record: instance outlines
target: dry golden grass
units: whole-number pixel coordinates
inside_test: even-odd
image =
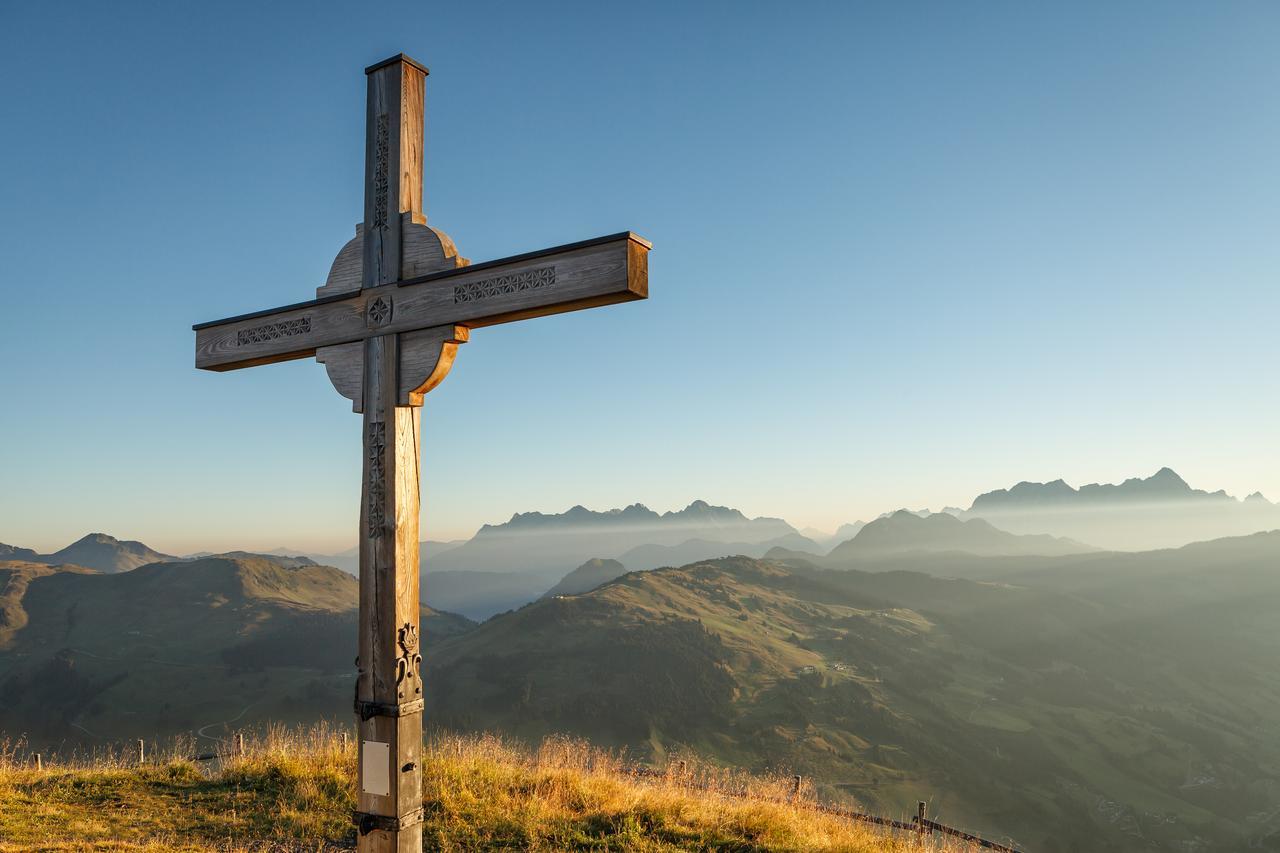
[[[424,754],[425,847],[432,850],[635,851],[706,850],[729,851],[921,851],[919,838],[849,821],[806,808],[804,799],[789,803],[792,780],[694,768],[670,775],[636,777],[616,756],[573,740],[551,739],[531,751],[493,737],[435,737]],[[103,752],[34,770],[18,744],[0,744],[0,851],[234,851],[257,850],[315,851],[353,848],[352,808],[355,747],[330,728],[288,732],[276,730],[247,744],[247,754],[210,766],[190,762],[190,744],[176,744],[141,768],[128,756]],[[970,849],[938,840],[923,849],[951,852]]]

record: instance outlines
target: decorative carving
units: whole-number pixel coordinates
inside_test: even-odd
[[[400,686],[407,680],[414,682],[414,694],[422,694],[420,674],[421,664],[421,655],[419,651],[419,640],[417,626],[410,622],[406,622],[398,631],[398,643],[402,652],[396,661],[396,681],[398,689],[398,697],[403,698],[405,694],[404,688]]]
[[[368,434],[369,471],[367,520],[369,536],[376,539],[382,536],[385,521],[384,508],[385,503],[384,478],[384,459],[386,440],[386,424],[382,422],[370,422]]]
[[[388,323],[392,316],[392,297],[380,295],[368,303],[367,310],[367,324],[369,328],[377,328]]]
[[[475,301],[499,295],[507,294],[553,286],[556,282],[555,267],[549,266],[458,285],[454,286],[454,300],[455,304]]]
[[[377,117],[375,136],[374,201],[374,206],[372,227],[379,230],[387,230],[387,204],[389,188],[389,141],[388,137],[389,117],[384,113]]]
[[[297,319],[267,324],[262,326],[239,330],[237,334],[237,346],[257,343],[261,343],[285,337],[290,337],[311,332],[311,317],[303,317]]]

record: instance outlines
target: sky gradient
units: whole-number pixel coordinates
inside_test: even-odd
[[[652,240],[649,301],[478,330],[424,408],[424,537],[453,539],[519,511],[645,504],[662,512],[698,498],[825,529],[900,506],[967,505],[975,494],[1024,480],[1113,481],[1171,466],[1197,487],[1280,497],[1277,319],[1279,315],[1280,5],[1265,3],[1006,3],[614,4],[380,3],[380,15],[351,15],[349,4],[0,3],[0,72],[6,131],[0,138],[0,541],[50,551],[94,529],[174,552],[279,546],[338,551],[356,540],[361,424],[312,359],[218,375],[194,370],[192,323],[310,298],[362,212],[364,66],[403,50],[428,66],[425,190],[428,217],[474,262],[628,229]]]

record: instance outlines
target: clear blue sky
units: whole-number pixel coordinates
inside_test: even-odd
[[[309,298],[361,214],[364,66],[401,50],[428,64],[426,205],[430,219],[476,261],[632,228],[653,241],[650,301],[477,331],[424,411],[424,532],[434,538],[462,536],[516,511],[641,503],[663,511],[700,498],[823,528],[892,508],[966,504],[978,492],[1024,480],[1112,481],[1171,465],[1197,487],[1280,496],[1278,345],[1280,253],[1280,5],[1272,3],[538,3],[378,3],[357,14],[352,3],[5,3],[0,6],[0,288],[0,541],[49,550],[96,529],[175,551],[237,547],[342,548],[355,542],[360,424],[312,360],[219,375],[194,371],[191,323]]]

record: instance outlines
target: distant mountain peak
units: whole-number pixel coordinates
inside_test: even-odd
[[[505,524],[482,525],[478,535],[492,535],[541,528],[607,525],[621,523],[631,524],[708,523],[715,525],[740,525],[758,521],[782,523],[776,519],[750,519],[737,509],[714,505],[702,499],[691,501],[684,509],[657,513],[638,501],[625,507],[600,511],[592,510],[578,503],[562,513],[551,514],[535,511],[513,514]]]
[[[1177,500],[1235,500],[1224,491],[1210,492],[1193,488],[1171,468],[1166,465],[1147,478],[1134,477],[1117,484],[1090,483],[1077,489],[1072,487],[1061,478],[1043,483],[1023,481],[1008,489],[999,489],[979,495],[973,502],[970,511],[1032,509],[1050,506],[1122,504],[1136,504]]]
[[[562,595],[573,595],[586,592],[625,574],[627,570],[622,563],[614,559],[592,558],[566,575],[554,586],[542,595],[542,599]]]
[[[86,535],[72,544],[75,545],[92,543],[95,544],[116,544],[122,541],[111,535],[99,532],[93,532]]]
[[[983,556],[1080,554],[1095,550],[1091,547],[1075,541],[1044,535],[1015,535],[999,529],[982,518],[960,519],[948,513],[935,513],[922,516],[909,510],[899,510],[865,525],[851,540],[837,546],[826,558],[833,566],[844,562],[887,557],[916,552],[957,551]]]
[[[157,552],[140,542],[132,540],[120,540],[108,534],[96,532],[87,534],[68,546],[52,554],[39,556],[40,561],[50,564],[74,564],[106,572],[128,571],[148,563],[173,560],[177,558]]]

